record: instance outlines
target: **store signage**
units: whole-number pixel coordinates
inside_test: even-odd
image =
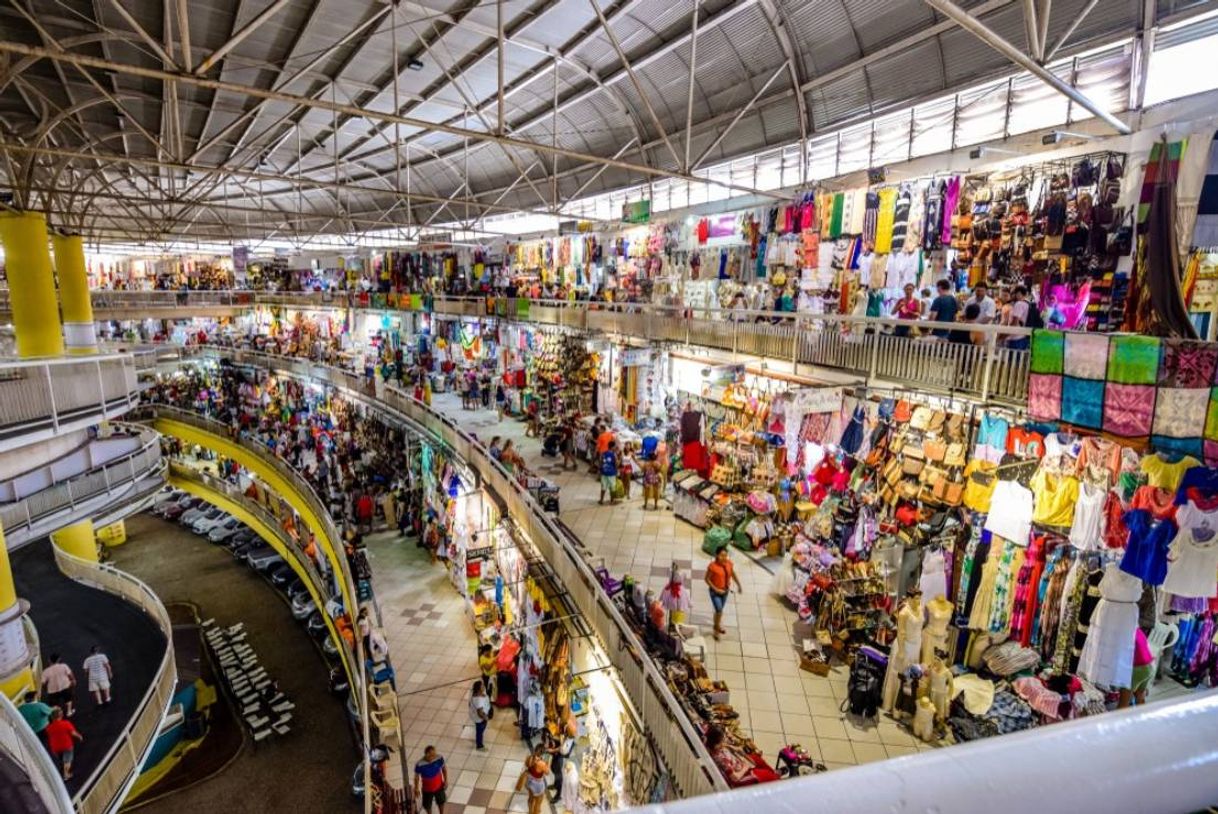
[[[634,349],[623,351],[620,355],[621,365],[625,367],[630,367],[645,366],[651,364],[651,349],[647,348],[641,349]]]
[[[232,252],[232,259],[235,275],[241,276],[245,275],[249,259],[249,247],[245,246],[234,246]]]
[[[712,239],[719,238],[729,238],[737,235],[736,218],[734,215],[728,214],[711,217],[708,221],[708,238]]]
[[[640,224],[649,222],[651,211],[651,202],[648,198],[639,201],[626,203],[623,206],[622,221],[626,223]]]
[[[842,388],[807,388],[796,391],[793,395],[792,402],[793,412],[798,415],[814,413],[836,412],[841,409],[843,394]]]

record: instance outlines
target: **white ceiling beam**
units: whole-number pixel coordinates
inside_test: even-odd
[[[271,4],[245,26],[235,33],[223,44],[202,61],[195,71],[195,75],[204,76],[214,66],[249,36],[289,3],[292,0],[275,0]],[[116,4],[119,0],[113,0]]]

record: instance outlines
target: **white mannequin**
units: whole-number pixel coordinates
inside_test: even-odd
[[[928,743],[936,741],[935,724],[935,708],[930,699],[923,697],[918,700],[917,707],[912,726],[912,731],[915,736]]]
[[[921,652],[921,664],[929,664],[934,660],[936,652],[947,652],[947,644],[948,628],[954,609],[954,605],[940,594],[926,604],[927,623],[923,634]]]
[[[919,660],[922,641],[923,617],[920,602],[920,593],[915,589],[911,589],[906,600],[898,611],[896,618],[896,639],[892,647],[883,688],[882,701],[882,710],[892,713],[900,685],[900,675]]]
[[[931,664],[928,672],[929,684],[928,697],[934,708],[937,722],[941,723],[946,721],[953,689],[953,679],[951,670],[937,654]]]

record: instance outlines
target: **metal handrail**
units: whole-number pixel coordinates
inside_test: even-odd
[[[1031,330],[1025,327],[898,320],[893,318],[711,307],[574,300],[441,295],[428,298],[425,309],[441,315],[517,320],[677,345],[706,347],[742,355],[835,369],[865,377],[868,383],[910,381],[931,389],[1018,403],[1026,399],[1029,351],[1007,347],[1003,339],[1030,336]],[[365,292],[151,291],[147,292],[96,292],[97,296],[122,294],[125,303],[146,302],[150,308],[173,299],[174,308],[262,305],[307,308],[336,308],[409,312],[395,296]],[[985,338],[981,345],[938,342],[896,335],[896,329],[915,327],[920,329],[967,330]]]
[[[328,546],[333,553],[332,564],[341,576],[345,606],[353,619],[358,605],[358,595],[343,541],[327,509],[317,496],[310,484],[267,447],[243,435],[234,436],[225,425],[213,419],[173,406],[161,404],[148,404],[142,406],[133,416],[163,417],[188,424],[211,434],[220,436],[256,455],[268,464],[289,483],[317,517],[322,527],[319,538],[328,537]],[[363,661],[362,642],[356,637],[355,647],[350,652],[344,647],[344,663],[353,686],[359,685],[360,666]],[[360,715],[365,716],[369,713],[366,694],[362,692],[358,695]],[[319,539],[319,544],[325,545],[326,541]]]
[[[118,596],[142,609],[153,621],[165,637],[166,649],[153,682],[144,695],[122,732],[74,797],[73,802],[79,814],[108,814],[116,809],[137,778],[155,740],[172,701],[177,681],[171,620],[159,597],[141,580],[112,566],[88,561],[70,554],[53,545],[54,556],[62,573],[79,582]]]
[[[489,455],[482,443],[447,418],[393,386],[386,386],[380,393],[370,396],[358,374],[301,359],[254,351],[215,348],[212,353],[229,356],[236,362],[257,362],[268,369],[325,382],[395,418],[414,431],[442,441],[477,472],[483,484],[505,501],[516,524],[526,531],[604,644],[606,653],[622,675],[645,724],[656,736],[675,723],[680,742],[674,737],[656,737],[657,744],[684,794],[703,794],[728,788],[720,773],[707,770],[714,765],[705,746],[682,707],[636,634],[605,592],[586,560],[511,473]]]
[[[46,749],[7,696],[0,692],[0,752],[26,774],[48,814],[74,814],[75,809],[71,798],[58,770]]]
[[[99,416],[105,416],[134,405],[140,392],[135,359],[130,354],[100,354],[91,356],[24,359],[0,358],[0,426],[10,435],[26,427],[31,431],[50,429],[58,433],[68,425],[86,426],[96,423]]]
[[[10,537],[17,531],[34,529],[35,524],[65,511],[74,511],[80,504],[114,492],[118,488],[137,483],[163,471],[158,433],[133,425],[120,425],[140,434],[144,439],[140,448],[103,464],[53,484],[47,488],[0,506],[0,525]]]
[[[348,596],[352,601],[356,596],[355,583],[343,544],[343,539],[330,516],[329,511],[317,495],[312,486],[268,447],[243,434],[232,435],[231,428],[212,418],[171,405],[153,403],[142,405],[131,417],[154,416],[164,414],[165,418],[181,421],[212,434],[221,436],[261,458],[294,486],[321,524],[323,533],[328,537],[338,571],[341,575]]]

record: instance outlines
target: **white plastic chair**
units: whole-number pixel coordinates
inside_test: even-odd
[[[1148,646],[1153,657],[1151,676],[1151,683],[1157,680],[1159,670],[1161,653],[1175,644],[1179,637],[1179,628],[1175,623],[1157,622],[1147,640]]]

